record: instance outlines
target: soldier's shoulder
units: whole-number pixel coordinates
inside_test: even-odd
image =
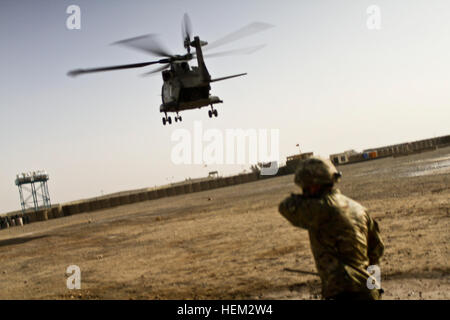
[[[363,213],[367,212],[367,208],[355,200],[343,194],[338,190],[335,190],[337,191],[333,193],[333,197],[336,199],[336,203],[337,203],[341,206],[346,207],[358,212]]]

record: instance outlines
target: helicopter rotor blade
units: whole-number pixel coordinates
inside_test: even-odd
[[[182,35],[183,45],[189,54],[190,52],[190,44],[192,36],[192,24],[188,14],[186,13],[185,13],[182,20],[182,27],[181,25],[182,31]]]
[[[155,34],[149,34],[140,36],[119,41],[113,43],[111,44],[116,44],[121,45],[146,52],[158,56],[166,57],[170,57],[174,56],[166,49],[162,43],[157,39]]]
[[[131,64],[123,65],[112,66],[95,68],[85,69],[78,69],[72,70],[67,73],[68,76],[70,76],[74,77],[82,74],[99,72],[116,70],[127,69],[144,67],[150,65],[154,64],[167,62],[166,59],[161,59],[163,60],[148,62]]]
[[[188,14],[186,12],[183,17],[182,24],[182,32],[183,40],[187,39],[185,38],[191,39],[192,37],[193,32],[192,29],[192,24]]]
[[[232,50],[204,54],[205,59],[206,58],[211,58],[225,56],[233,55],[246,54],[250,54],[255,52],[265,47],[266,45],[267,44],[262,44],[260,45]]]
[[[147,72],[140,75],[143,77],[153,75],[166,69],[170,67],[170,63],[166,64],[156,69],[149,72]]]
[[[259,22],[254,22],[236,31],[209,44],[205,48],[205,50],[210,50],[212,49],[240,39],[268,29],[275,26],[265,23]]]

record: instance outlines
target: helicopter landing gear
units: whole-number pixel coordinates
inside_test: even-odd
[[[173,122],[172,121],[170,115],[169,118],[165,112],[165,116],[166,117],[162,118],[163,125],[166,125],[167,122],[169,125]]]
[[[213,105],[211,105],[211,110],[208,111],[208,114],[211,119],[213,115],[216,117],[218,116],[218,112],[216,108],[215,110],[213,107]]]
[[[179,116],[177,112],[177,116],[174,118],[175,122],[179,121],[180,123],[182,121],[182,117],[180,115]]]

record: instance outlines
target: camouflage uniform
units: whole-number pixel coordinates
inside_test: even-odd
[[[366,269],[370,265],[377,265],[385,247],[381,239],[377,222],[368,215],[365,208],[355,201],[341,194],[339,190],[331,188],[326,192],[315,197],[298,194],[293,194],[280,203],[279,210],[281,214],[295,226],[308,230],[312,250],[318,272],[322,282],[322,297],[326,299],[346,296],[362,299],[381,299],[380,291],[376,289],[369,290],[367,286],[367,280],[370,276]],[[312,158],[304,161],[300,164],[295,177],[295,182],[302,188],[313,183],[333,185],[340,175],[330,161]]]

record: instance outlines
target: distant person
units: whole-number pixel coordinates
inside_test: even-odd
[[[295,175],[294,181],[302,190],[303,194],[293,194],[279,204],[279,212],[296,227],[308,230],[312,251],[322,284],[322,299],[381,300],[382,289],[377,289],[373,286],[369,290],[368,281],[370,275],[367,269],[370,265],[378,265],[384,249],[377,222],[370,217],[363,206],[342,194],[333,186],[340,179],[341,175],[330,161],[314,157],[300,162]]]

